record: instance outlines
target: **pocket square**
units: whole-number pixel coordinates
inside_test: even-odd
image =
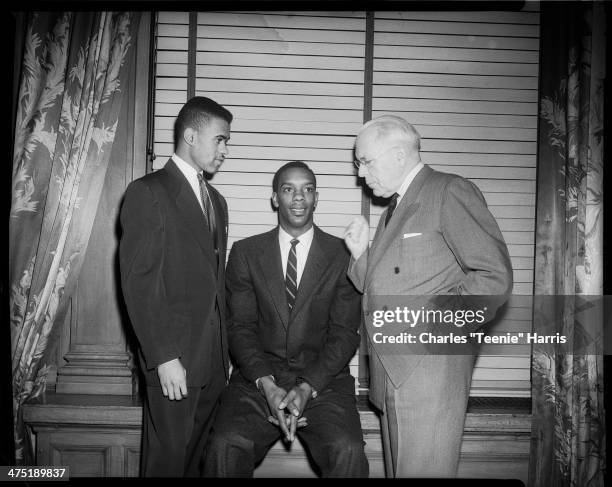
[[[420,232],[416,233],[405,233],[402,238],[404,239],[408,238],[422,235],[422,233]]]

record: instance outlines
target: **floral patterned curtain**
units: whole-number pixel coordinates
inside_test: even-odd
[[[541,2],[541,63],[538,178],[534,315],[534,331],[548,336],[557,331],[568,338],[565,346],[534,346],[532,361],[532,405],[533,419],[529,484],[533,486],[604,486],[605,449],[603,390],[603,355],[594,338],[601,338],[604,324],[600,306],[591,307],[588,320],[584,320],[584,302],[596,303],[593,297],[603,295],[603,87],[605,72],[605,8],[602,2]],[[592,343],[585,339],[585,326]]]
[[[9,265],[12,377],[16,457],[18,462],[29,463],[27,442],[22,419],[22,404],[44,391],[46,368],[40,366],[52,327],[65,316],[68,299],[74,290],[100,198],[124,95],[123,90],[129,70],[138,21],[138,14],[103,12],[42,12],[29,14],[23,57],[16,123],[12,180],[12,201],[9,225]]]

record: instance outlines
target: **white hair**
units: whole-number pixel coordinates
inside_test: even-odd
[[[358,132],[357,137],[361,135],[367,130],[371,128],[376,129],[375,136],[376,140],[391,138],[396,137],[402,141],[409,143],[420,152],[420,141],[421,137],[417,130],[409,123],[401,117],[392,115],[383,115],[365,123]]]

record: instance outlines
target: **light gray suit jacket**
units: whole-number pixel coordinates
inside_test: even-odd
[[[419,172],[398,204],[388,226],[384,229],[385,211],[381,217],[371,248],[356,261],[351,259],[348,276],[364,295],[362,305],[366,321],[372,311],[384,309],[392,302],[391,295],[410,296],[405,302],[412,302],[418,310],[428,295],[449,295],[457,309],[463,305],[470,307],[469,296],[485,296],[487,310],[485,322],[494,317],[497,310],[506,300],[512,288],[512,268],[507,248],[500,230],[481,193],[473,183],[460,176],[439,172],[425,166]],[[385,373],[396,388],[405,382],[420,359],[420,355],[382,353],[382,346],[368,339],[368,349],[370,356],[370,400],[381,409],[384,402]]]

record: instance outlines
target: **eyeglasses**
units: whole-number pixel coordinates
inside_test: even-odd
[[[369,168],[371,164],[379,158],[384,154],[392,149],[399,147],[398,145],[394,145],[385,149],[378,153],[373,157],[368,160],[361,160],[355,159],[353,162],[355,166],[358,170],[362,167]]]

